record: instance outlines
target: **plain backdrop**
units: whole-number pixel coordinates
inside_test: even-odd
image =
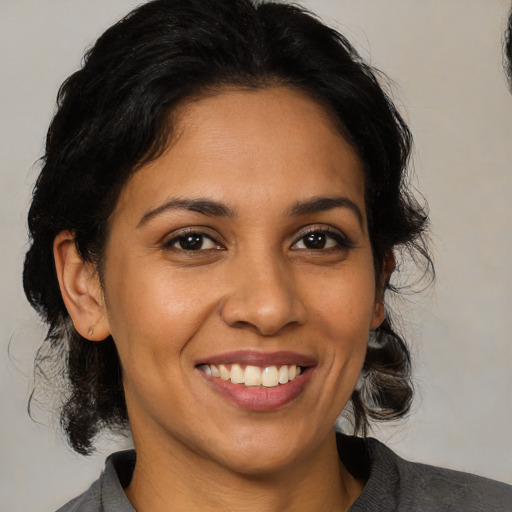
[[[389,427],[377,427],[373,433],[407,458],[476,473],[512,483],[512,346],[509,327],[512,316],[512,202],[512,95],[508,92],[502,66],[501,44],[510,2],[501,0],[307,0],[302,3],[345,34],[367,60],[385,72],[394,81],[393,93],[415,136],[415,183],[430,203],[437,280],[434,287],[420,295],[409,295],[398,304],[414,356],[417,397],[409,419]],[[54,422],[42,409],[36,410],[37,424],[28,418],[25,406],[32,387],[32,360],[44,333],[25,300],[21,284],[23,256],[26,249],[26,213],[59,83],[78,67],[84,50],[113,22],[140,2],[133,0],[0,0],[0,158],[0,254],[0,512],[50,511],[86,488],[98,475],[106,454],[129,443],[128,439],[102,441],[99,453],[87,459],[71,453],[56,430]]]

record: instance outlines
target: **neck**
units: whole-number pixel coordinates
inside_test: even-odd
[[[219,465],[185,449],[179,445],[163,451],[150,435],[139,440],[133,435],[137,452],[137,462],[132,481],[125,491],[134,508],[139,512],[186,512],[200,511],[205,512],[222,510],[226,512],[257,510],[261,512],[281,512],[290,511],[299,512],[315,510],[346,511],[362,491],[363,484],[352,477],[339,460],[334,430],[302,460],[295,460],[287,466],[268,472],[252,474],[241,473]],[[143,439],[153,439],[149,444]]]

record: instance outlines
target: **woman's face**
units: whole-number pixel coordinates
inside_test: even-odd
[[[363,364],[369,331],[382,321],[382,304],[376,293],[374,269],[366,219],[362,164],[320,105],[289,87],[255,91],[231,90],[187,104],[176,113],[177,125],[174,141],[166,153],[137,172],[125,185],[111,220],[104,270],[106,319],[122,360],[127,407],[137,449],[171,450],[174,456],[216,464],[243,473],[265,472],[305,460],[329,437],[334,422],[346,404],[355,386]]]

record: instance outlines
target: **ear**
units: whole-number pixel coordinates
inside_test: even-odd
[[[386,289],[389,283],[392,274],[396,266],[394,255],[391,249],[386,255],[383,262],[381,274],[377,280],[377,284],[375,296],[374,314],[371,325],[372,330],[376,329],[381,325],[385,318],[384,295]]]
[[[95,341],[100,341],[109,336],[110,332],[106,311],[102,287],[95,266],[91,263],[84,261],[76,247],[74,234],[69,231],[63,231],[55,238],[53,248],[56,270],[61,293],[68,312],[78,333],[85,338]]]

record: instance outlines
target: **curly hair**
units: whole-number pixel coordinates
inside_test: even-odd
[[[504,36],[504,63],[509,86],[512,91],[512,9],[511,7],[509,14],[507,26]]]
[[[75,331],[60,293],[52,250],[54,238],[65,229],[74,233],[76,246],[83,259],[96,265],[100,272],[110,217],[124,183],[144,164],[157,157],[166,147],[173,130],[171,113],[180,104],[223,87],[264,88],[282,84],[298,88],[322,105],[334,117],[342,135],[353,146],[363,164],[368,225],[377,280],[385,262],[393,252],[407,250],[420,255],[431,265],[423,236],[429,219],[424,207],[419,206],[408,189],[407,172],[412,138],[407,126],[378,80],[378,73],[366,64],[344,37],[299,6],[252,0],[155,0],[142,5],[106,31],[85,56],[83,66],[66,80],[58,93],[57,110],[48,131],[42,169],[36,183],[28,219],[30,246],[25,259],[23,280],[26,297],[48,325],[48,333],[36,360],[36,373],[50,362],[60,362],[67,384],[60,413],[61,424],[73,449],[85,455],[92,451],[95,437],[102,429],[128,426],[121,367],[114,340],[110,337],[99,343],[88,342]],[[384,420],[404,416],[410,408],[412,395],[410,355],[406,344],[394,328],[388,310],[385,321],[372,335],[364,363],[362,385],[355,389],[352,398],[355,431],[365,435],[371,419]]]

